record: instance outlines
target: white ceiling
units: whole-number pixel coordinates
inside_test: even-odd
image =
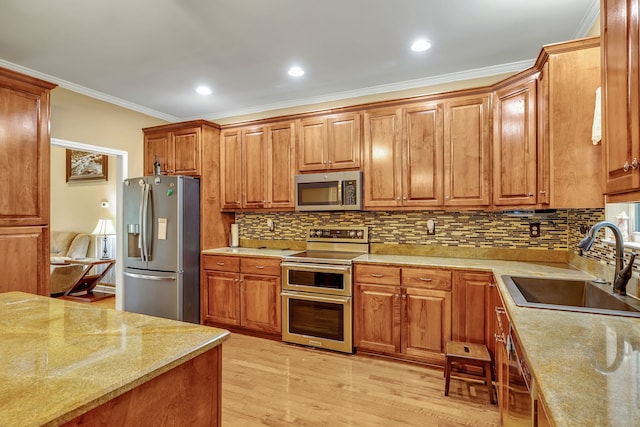
[[[599,0],[108,0],[0,0],[0,65],[52,81],[60,86],[171,121],[198,118],[214,119],[274,109],[425,86],[438,83],[522,70],[530,66],[543,45],[583,37],[599,17]],[[417,36],[432,40],[433,48],[421,54],[410,51],[408,47]],[[302,66],[307,73],[297,80],[286,75],[289,67],[295,64]],[[214,93],[206,98],[193,92],[199,84],[209,84]]]

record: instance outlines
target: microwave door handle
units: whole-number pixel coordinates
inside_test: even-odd
[[[337,187],[338,205],[341,206],[343,205],[343,189],[342,182],[340,179],[337,183]]]

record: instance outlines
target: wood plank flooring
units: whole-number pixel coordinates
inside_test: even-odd
[[[257,426],[445,426],[499,426],[498,406],[489,404],[489,397],[483,386],[451,378],[450,397],[444,397],[444,380],[442,371],[408,364],[355,355],[348,355],[286,344],[237,334],[233,334],[223,347],[223,423],[224,427]]]
[[[499,426],[498,407],[490,404],[485,386],[452,378],[448,397],[444,396],[444,380],[442,371],[425,367],[357,355],[349,355],[287,344],[233,333],[223,346],[223,427],[274,426],[360,426],[364,427],[427,426]],[[114,309],[115,297],[91,304]]]

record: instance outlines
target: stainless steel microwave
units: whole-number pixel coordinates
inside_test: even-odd
[[[362,171],[346,171],[344,172],[333,172],[314,174],[303,174],[295,176],[295,209],[298,211],[319,211],[362,210]]]

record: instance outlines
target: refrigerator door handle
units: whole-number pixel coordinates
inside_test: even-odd
[[[142,260],[148,262],[149,260],[148,235],[147,237],[148,229],[147,223],[148,217],[148,213],[150,190],[150,184],[145,183],[142,188],[142,202],[140,211],[141,221],[141,228],[142,250]]]
[[[140,274],[125,272],[123,272],[124,275],[129,277],[146,280],[154,280],[161,281],[172,280],[176,280],[176,276],[156,276]]]

